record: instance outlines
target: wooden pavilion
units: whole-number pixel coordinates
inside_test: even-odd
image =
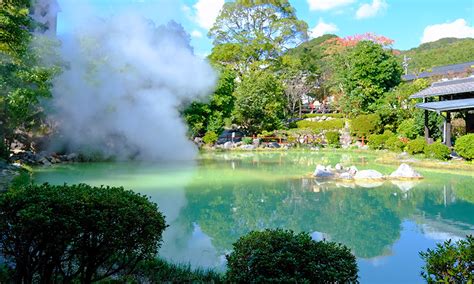
[[[449,147],[451,147],[451,113],[456,112],[463,113],[466,124],[466,133],[474,133],[474,76],[465,78],[449,80],[443,80],[433,83],[430,87],[419,92],[411,96],[410,98],[417,99],[423,99],[423,103],[417,104],[416,107],[425,110],[425,138],[427,142],[431,142],[428,126],[428,111],[434,111],[440,114],[444,113],[443,142]]]

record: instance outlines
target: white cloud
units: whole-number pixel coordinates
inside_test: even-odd
[[[311,37],[317,37],[321,36],[325,34],[332,33],[339,31],[339,29],[335,24],[331,23],[327,23],[321,18],[320,18],[317,25],[313,28],[311,29],[310,33]]]
[[[356,13],[356,17],[357,19],[361,19],[373,17],[375,16],[381,12],[387,9],[388,6],[385,0],[373,0],[371,4],[367,3],[360,6]]]
[[[198,0],[193,6],[192,13],[192,17],[195,22],[201,27],[207,30],[212,27],[221,9],[224,4],[224,0]],[[185,10],[191,10],[186,6]]]
[[[333,9],[339,7],[348,5],[353,3],[356,0],[307,0],[309,7],[310,10],[315,11],[319,10],[320,11],[325,11]]]
[[[421,40],[421,43],[431,42],[439,39],[448,37],[461,38],[474,38],[474,27],[469,25],[465,20],[461,18],[449,23],[431,25],[427,26],[424,30],[423,36]]]
[[[196,30],[194,30],[191,32],[191,36],[195,38],[202,38],[203,36],[203,35],[200,31]]]

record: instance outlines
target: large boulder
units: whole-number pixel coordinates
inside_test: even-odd
[[[354,179],[359,180],[380,180],[384,179],[384,175],[379,172],[375,170],[362,170],[360,171],[356,171],[358,172],[354,175]]]
[[[334,174],[333,172],[329,170],[325,167],[321,165],[317,165],[315,171],[314,170],[313,176],[317,178],[330,178],[334,176]]]
[[[232,149],[233,147],[233,143],[228,141],[229,142],[225,142],[223,145],[223,148],[226,149]]]
[[[256,146],[254,145],[241,145],[240,148],[244,150],[252,150],[256,149]]]
[[[389,177],[393,179],[420,179],[424,177],[416,171],[410,166],[407,164],[404,163],[400,165],[397,170],[392,173]]]

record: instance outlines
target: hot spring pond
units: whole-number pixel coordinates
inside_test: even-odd
[[[385,174],[392,172],[397,166],[376,165],[374,155],[339,152],[222,153],[202,154],[195,162],[178,162],[173,164],[121,163],[72,164],[37,169],[33,177],[37,183],[49,182],[54,184],[73,183],[122,186],[150,196],[165,214],[169,226],[165,232],[160,255],[175,262],[189,263],[195,267],[211,267],[221,270],[225,267],[225,254],[229,252],[237,238],[252,230],[268,228],[282,228],[310,232],[314,239],[326,239],[342,243],[350,247],[358,259],[360,282],[365,283],[423,283],[420,273],[423,263],[418,255],[419,251],[434,247],[436,243],[449,238],[458,239],[474,232],[474,173],[455,171],[419,170],[426,178],[418,182],[385,183],[377,187],[371,187],[367,184],[353,185],[330,183],[319,183],[309,176],[317,164],[333,164],[340,163],[346,166],[355,165],[360,169],[375,169]]]

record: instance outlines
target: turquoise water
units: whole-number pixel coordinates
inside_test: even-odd
[[[350,247],[358,259],[360,282],[365,283],[422,283],[423,279],[419,276],[423,263],[417,252],[434,247],[436,243],[449,238],[458,239],[474,232],[474,173],[454,171],[419,170],[426,178],[417,182],[386,182],[375,187],[371,184],[353,184],[316,181],[309,176],[317,164],[333,164],[340,163],[346,166],[355,165],[360,169],[373,168],[387,175],[397,167],[376,164],[371,154],[353,154],[341,152],[299,152],[253,153],[205,153],[193,162],[159,163],[106,163],[62,165],[37,170],[34,177],[36,182],[65,183],[81,183],[122,186],[149,195],[165,214],[169,226],[164,234],[164,242],[159,254],[175,262],[189,263],[196,267],[211,267],[222,270],[226,267],[224,254],[229,253],[236,239],[249,231],[267,228],[283,228],[311,233],[314,239],[326,239],[343,243]]]

